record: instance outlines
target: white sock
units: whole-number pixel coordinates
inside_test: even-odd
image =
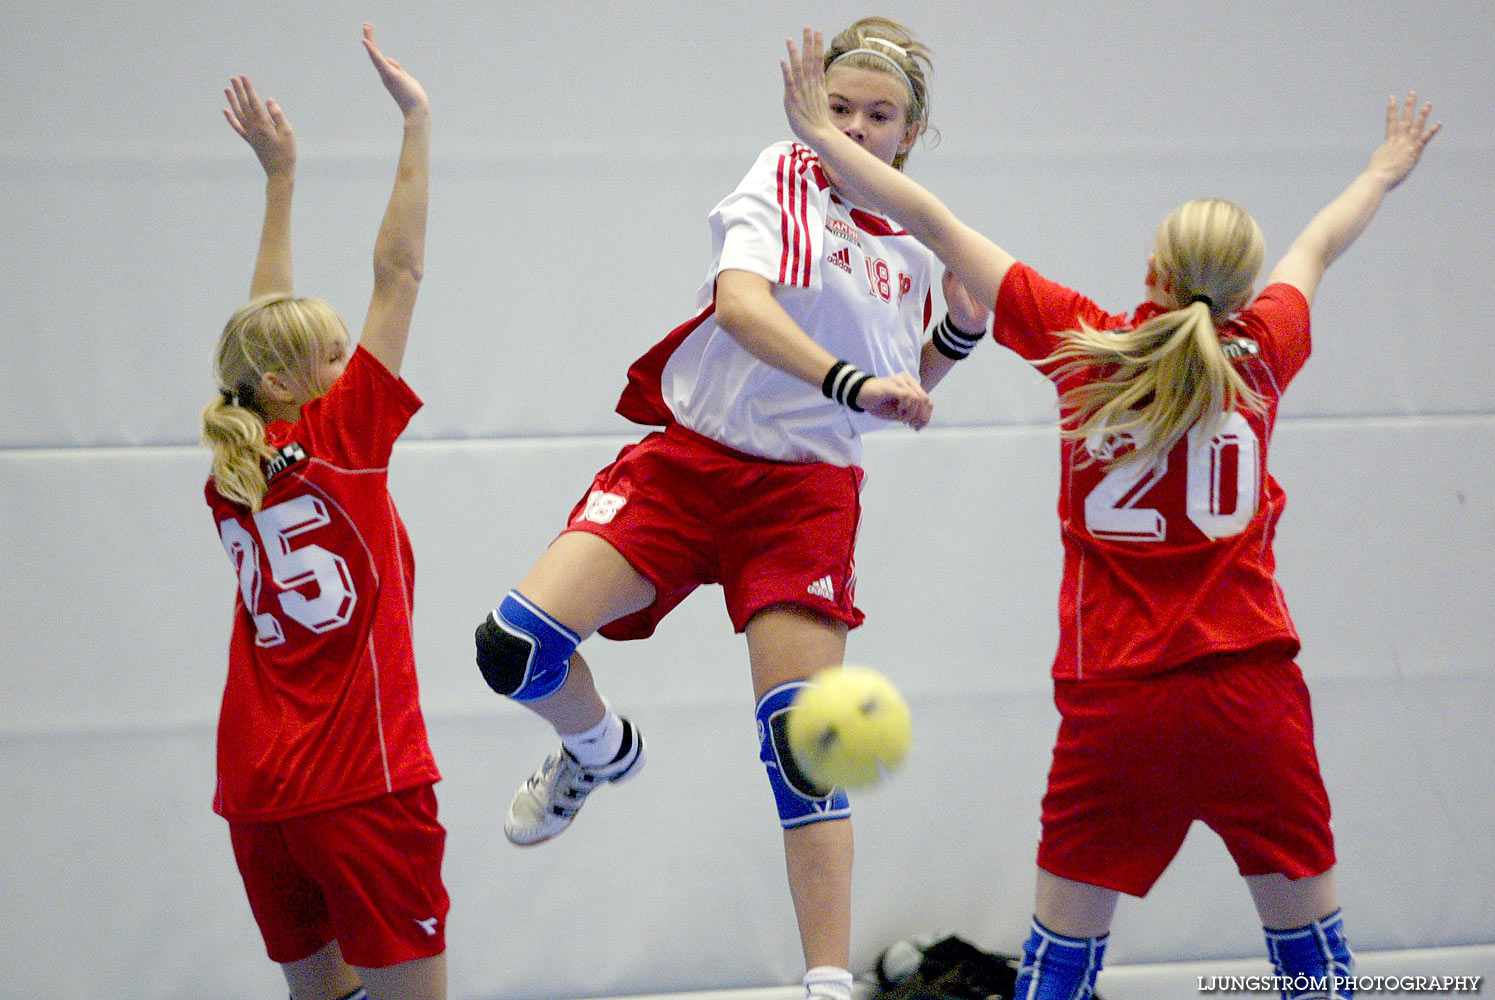
[[[609,707],[605,707],[605,715],[601,721],[589,729],[579,733],[562,735],[562,744],[582,765],[594,767],[609,763],[615,759],[621,747],[624,732],[621,718]]]
[[[809,970],[803,979],[807,998],[826,998],[826,1000],[852,1000],[853,976],[848,970],[832,966],[817,966]]]

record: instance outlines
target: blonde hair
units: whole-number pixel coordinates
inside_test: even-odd
[[[832,39],[824,55],[826,69],[845,56],[844,65],[891,74],[892,66],[882,58],[865,53],[852,52],[857,49],[870,49],[882,53],[902,70],[912,91],[905,121],[905,125],[919,125],[921,135],[931,132],[929,121],[929,93],[928,72],[932,71],[931,52],[928,46],[915,40],[910,31],[898,22],[877,15],[859,19]],[[908,155],[907,151],[896,154],[892,166],[902,171]]]
[[[1177,305],[1130,330],[1097,331],[1085,326],[1063,334],[1064,343],[1045,360],[1056,365],[1055,378],[1102,371],[1101,377],[1081,382],[1060,396],[1062,438],[1099,441],[1079,464],[1108,460],[1129,432],[1141,443],[1120,461],[1155,462],[1201,419],[1211,427],[1240,404],[1262,413],[1266,401],[1242,380],[1220,342],[1215,319],[1227,317],[1244,306],[1262,262],[1265,242],[1255,221],[1240,207],[1218,198],[1189,201],[1170,214],[1158,228],[1152,264]]]
[[[297,396],[305,401],[321,395],[330,387],[320,384],[318,370],[343,323],[331,304],[316,298],[296,298],[287,293],[275,293],[255,298],[237,310],[226,323],[215,350],[214,369],[220,394],[201,411],[201,441],[213,451],[212,477],[219,494],[258,512],[268,487],[262,464],[276,454],[264,439],[268,415],[259,391],[265,374],[277,373]]]

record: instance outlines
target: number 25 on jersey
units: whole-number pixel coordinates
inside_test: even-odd
[[[1259,441],[1246,419],[1239,412],[1231,412],[1208,437],[1197,423],[1186,435],[1186,465],[1184,475],[1184,509],[1187,519],[1206,537],[1215,540],[1244,532],[1258,509],[1260,484]],[[1180,472],[1170,469],[1168,454],[1149,467],[1134,462],[1113,466],[1084,499],[1085,527],[1095,537],[1136,542],[1159,542],[1168,537],[1168,520],[1162,510],[1148,504],[1149,497],[1166,496]]]
[[[342,557],[314,543],[293,548],[292,539],[330,523],[326,505],[314,496],[302,495],[254,513],[253,521],[264,546],[281,614],[315,633],[326,633],[349,622],[357,599],[348,565]],[[272,611],[261,609],[262,576],[258,545],[254,536],[236,520],[228,517],[219,523],[220,537],[229,558],[236,566],[242,600],[255,625],[257,645],[276,646],[285,642],[284,626]],[[315,582],[318,596],[308,597],[292,589],[311,582]]]

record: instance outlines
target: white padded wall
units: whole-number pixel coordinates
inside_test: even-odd
[[[0,159],[0,583],[0,958],[0,997],[276,997],[283,987],[261,950],[211,798],[213,739],[233,582],[199,496],[206,458],[193,443],[213,335],[246,290],[263,189],[254,161],[217,114],[226,77],[243,70],[287,108],[301,144],[295,244],[300,290],[330,297],[355,326],[368,292],[369,251],[391,177],[399,124],[356,42],[361,19],[429,86],[436,116],[429,264],[406,374],[428,403],[396,452],[393,485],[418,553],[417,650],[449,838],[453,997],[544,998],[785,984],[801,973],[770,796],[756,761],[745,653],[712,588],[689,600],[647,644],[588,644],[607,693],[649,730],[652,761],[638,782],[597,795],[571,833],[537,852],[511,850],[498,830],[504,803],[552,742],[542,724],[487,692],[471,663],[471,627],[540,553],[595,470],[635,433],[610,411],[628,362],[686,315],[706,263],[705,214],[781,127],[774,59],[804,20],[833,28],[866,11],[850,5],[371,3],[244,5],[199,3],[0,7],[0,82],[12,97]],[[1495,367],[1478,295],[1495,282],[1485,244],[1495,218],[1490,5],[1333,4],[1200,3],[1159,31],[1151,4],[891,4],[936,47],[935,118],[944,142],[919,148],[910,168],[975,224],[1042,269],[1120,310],[1134,304],[1153,225],[1185,196],[1235,197],[1261,221],[1271,256],[1366,160],[1386,94],[1417,85],[1448,123],[1426,162],[1326,279],[1315,310],[1316,354],[1290,393],[1273,460],[1290,500],[1277,545],[1283,583],[1301,630],[1355,945],[1383,951],[1495,942],[1495,778],[1487,751],[1495,593]],[[918,725],[915,755],[890,787],[858,798],[857,962],[897,937],[943,927],[1009,952],[1024,935],[1040,797],[1055,723],[1047,677],[1058,575],[1052,394],[1023,364],[986,343],[938,391],[936,429],[871,438],[858,597],[869,618],[849,654],[893,673],[910,698]],[[1256,956],[1261,944],[1249,903],[1218,840],[1199,828],[1152,896],[1121,905],[1109,962],[1125,964]]]

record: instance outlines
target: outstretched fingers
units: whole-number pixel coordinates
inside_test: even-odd
[[[399,62],[385,55],[377,44],[372,25],[366,22],[363,25],[363,45],[383,83],[402,111],[407,115],[428,105],[428,99],[422,87],[402,66]]]
[[[824,45],[822,33],[807,27],[803,29],[803,48],[798,48],[792,40],[786,40],[787,59],[780,62],[784,86],[784,107],[791,129],[802,139],[808,140],[816,128],[829,126],[828,101],[824,76]]]
[[[1425,102],[1418,108],[1416,91],[1410,91],[1404,102],[1392,95],[1388,101],[1386,134],[1387,140],[1402,137],[1423,147],[1442,128],[1442,122],[1437,122],[1430,128],[1426,125],[1431,114],[1431,102]]]
[[[1371,168],[1386,180],[1389,190],[1401,183],[1417,164],[1426,145],[1441,129],[1441,123],[1427,124],[1431,111],[1431,104],[1425,102],[1419,108],[1416,91],[1412,91],[1404,100],[1394,95],[1388,100],[1384,141],[1372,156]]]
[[[261,100],[249,78],[243,74],[231,78],[229,86],[223,91],[229,107],[221,109],[231,128],[248,143],[267,172],[273,173],[293,169],[296,155],[294,132],[279,106],[273,99]]]

